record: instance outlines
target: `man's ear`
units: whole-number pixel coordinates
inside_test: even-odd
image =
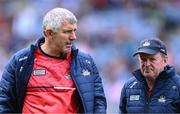
[[[168,56],[165,56],[164,59],[164,63],[168,63]]]
[[[52,38],[53,34],[53,31],[49,29],[50,30],[47,30],[43,31],[44,35],[49,38]]]

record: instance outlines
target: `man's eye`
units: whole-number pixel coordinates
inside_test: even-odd
[[[150,58],[150,61],[156,61],[156,59],[154,58]]]
[[[70,30],[69,31],[65,31],[62,33],[71,33],[73,31]]]
[[[71,33],[76,32],[76,29],[72,30],[64,30],[63,33]]]
[[[145,58],[141,58],[142,61],[146,61],[146,59]]]

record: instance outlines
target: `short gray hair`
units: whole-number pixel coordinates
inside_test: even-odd
[[[65,20],[73,24],[78,22],[77,21],[77,20],[74,14],[68,10],[63,8],[55,8],[53,9],[48,12],[47,13],[44,17],[43,20],[43,30],[47,30],[49,29],[55,32],[57,32],[57,29],[61,26],[61,22],[65,21]]]

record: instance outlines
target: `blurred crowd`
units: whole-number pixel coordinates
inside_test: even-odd
[[[77,16],[78,20],[77,40],[76,45],[83,51],[91,54],[95,61],[103,80],[104,87],[108,103],[108,113],[117,113],[121,89],[125,81],[131,77],[131,72],[137,68],[138,68],[136,60],[137,59],[132,56],[137,47],[140,40],[152,37],[158,37],[166,43],[168,49],[169,63],[175,66],[179,74],[180,72],[180,34],[180,0],[0,0],[0,71],[0,77],[3,70],[11,55],[32,43],[37,39],[42,36],[42,19],[46,12],[51,9],[57,7],[63,7],[68,9],[74,13]]]

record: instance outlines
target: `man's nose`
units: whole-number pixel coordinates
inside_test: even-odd
[[[70,37],[71,40],[75,40],[76,38],[76,33],[73,31],[72,30]]]
[[[151,62],[148,58],[145,62],[146,67],[147,66],[151,64]]]

